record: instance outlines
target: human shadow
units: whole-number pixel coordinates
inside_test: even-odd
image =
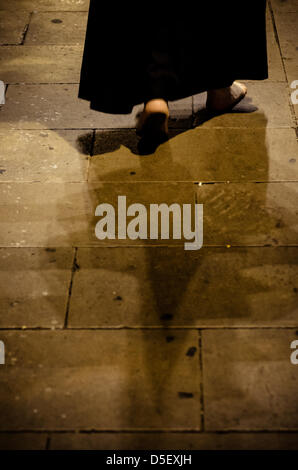
[[[74,272],[68,318],[69,326],[97,328],[106,327],[137,327],[142,338],[136,351],[142,358],[142,370],[136,371],[134,357],[126,357],[123,365],[126,375],[125,392],[129,399],[117,404],[118,414],[126,415],[128,429],[200,429],[200,374],[198,358],[200,347],[196,330],[203,327],[223,325],[250,325],[258,320],[260,313],[264,323],[292,318],[294,302],[292,297],[284,297],[284,288],[278,281],[262,277],[263,262],[275,266],[286,265],[282,252],[251,256],[248,247],[226,249],[225,245],[233,238],[239,240],[239,223],[245,216],[248,202],[237,198],[237,193],[222,191],[227,185],[210,185],[215,180],[223,182],[235,180],[240,166],[245,176],[244,183],[251,179],[255,162],[259,167],[258,180],[263,182],[258,189],[254,216],[246,220],[245,233],[256,243],[277,245],[286,227],[290,237],[292,229],[288,227],[289,215],[286,210],[275,214],[267,204],[269,166],[266,138],[266,117],[259,113],[258,120],[265,125],[253,133],[258,145],[252,149],[247,147],[247,129],[230,131],[222,128],[223,135],[230,133],[228,141],[216,130],[195,128],[181,129],[181,124],[171,130],[170,139],[158,147],[153,154],[143,156],[138,154],[137,139],[133,130],[87,132],[81,135],[77,143],[90,158],[89,181],[84,212],[71,210],[82,196],[78,185],[74,185],[73,200],[62,196],[51,212],[52,201],[47,201],[48,212],[55,215],[61,234],[59,241],[62,245],[79,246],[79,253],[90,248],[106,251],[116,250],[120,255],[100,257],[89,262],[80,261]],[[127,193],[128,203],[140,202],[147,206],[155,202],[201,203],[197,183],[204,180],[206,216],[205,247],[198,252],[188,252],[183,249],[183,243],[167,241],[154,243],[150,240],[101,243],[95,236],[94,230],[97,219],[94,215],[96,206],[101,202],[115,203],[118,195]],[[81,301],[76,294],[81,282],[78,273],[92,267],[93,282],[86,286]],[[224,153],[224,166],[221,160],[225,146],[236,138],[236,147]],[[49,246],[57,245],[57,238],[49,234],[46,241]],[[144,444],[136,436],[135,446],[140,449]],[[220,217],[226,214],[228,223],[223,227]],[[109,286],[105,281],[105,274],[109,274]],[[135,253],[133,263],[129,252]],[[205,117],[201,126],[210,121]],[[139,381],[143,381],[144,387],[139,387]],[[252,407],[258,408],[257,403],[251,403]],[[90,306],[89,297],[95,300]],[[76,224],[70,223],[75,216]],[[254,201],[253,191],[249,197]],[[217,172],[216,178],[209,177]]]
[[[95,140],[92,132],[80,135],[77,140],[77,144],[81,152],[86,155],[99,155],[114,152],[123,146],[130,150],[134,155],[147,155],[154,154],[160,145],[167,141],[165,140],[151,142],[147,139],[137,137],[134,129],[124,129],[118,130],[111,129],[98,133]],[[169,124],[169,135],[167,140],[173,139],[179,134],[187,132],[188,130],[207,123],[221,113],[215,113],[207,109],[204,105],[205,97],[199,101],[197,110],[195,113],[183,118],[177,118],[170,117]],[[236,106],[233,111],[233,114],[247,114],[252,113],[258,110],[257,106],[253,105],[251,97],[247,96],[244,101]],[[136,117],[137,119],[141,112],[139,111]]]
[[[207,226],[210,231],[215,230],[218,236],[205,236],[211,247],[206,246],[198,252],[186,252],[182,246],[154,246],[151,240],[142,240],[141,255],[142,271],[131,271],[123,262],[120,271],[127,273],[132,280],[139,275],[136,295],[142,299],[136,306],[130,305],[130,310],[125,309],[125,289],[113,321],[117,324],[159,329],[162,340],[167,346],[164,361],[155,359],[155,347],[163,347],[148,339],[148,330],[139,330],[143,336],[143,377],[149,389],[146,402],[135,395],[130,408],[130,426],[139,429],[200,428],[199,392],[196,384],[199,379],[196,359],[191,364],[193,382],[182,373],[183,358],[198,357],[199,344],[189,328],[224,325],[252,325],[262,322],[267,324],[287,318],[294,320],[295,300],[293,292],[284,302],[279,294],[280,284],[277,278],[265,279],[261,274],[265,265],[286,266],[291,260],[291,254],[287,255],[282,251],[254,251],[245,245],[255,244],[277,245],[283,229],[287,225],[285,213],[275,213],[267,206],[269,171],[269,162],[266,143],[266,117],[258,115],[258,122],[264,122],[263,127],[253,131],[255,139],[258,133],[256,148],[245,148],[247,129],[243,128],[237,143],[243,153],[243,171],[248,173],[255,157],[260,170],[258,178],[263,184],[251,183],[252,192],[247,193],[249,201],[237,196],[235,192],[225,193],[219,185],[205,200]],[[196,168],[196,177],[180,150],[182,144],[177,142],[185,135],[190,146],[192,140],[197,145],[197,129],[176,132],[151,155],[146,157],[136,157],[136,146],[131,144],[129,134],[123,139],[123,131],[109,136],[113,142],[107,142],[105,132],[96,135],[91,173],[91,182],[112,182],[121,186],[125,182],[129,185],[131,176],[144,185],[155,178],[157,174],[162,174],[161,182],[168,184],[183,180],[191,185],[200,173]],[[242,247],[226,248],[227,241],[241,237],[244,214],[251,203],[254,215],[246,219],[245,230],[246,241]],[[240,166],[233,150],[226,158],[225,164],[230,170],[229,180],[237,179],[234,169]],[[109,190],[102,186],[91,194],[95,203],[109,201]],[[129,202],[142,202],[148,205],[156,200],[156,195],[149,191],[141,200],[133,200],[129,194]],[[221,139],[212,149],[219,160],[223,150]],[[123,141],[127,143],[130,155],[123,155],[124,165],[120,165]],[[133,389],[133,364],[127,364],[129,378]],[[117,272],[117,261],[112,266],[107,260],[106,268]],[[135,446],[140,449],[144,444],[136,436]],[[253,304],[251,298],[263,299],[258,306]],[[253,401],[249,404],[258,412],[260,406]],[[223,215],[227,218],[226,226],[221,225]],[[133,194],[139,198],[143,191],[138,191]],[[157,167],[153,175],[152,160]],[[180,381],[172,380],[181,374]],[[212,211],[207,208],[209,204],[214,207]],[[216,222],[215,211],[220,219]],[[199,158],[205,159],[202,151]],[[234,384],[237,378],[230,377]],[[244,184],[251,178],[244,178]],[[202,166],[202,176],[206,169]],[[203,111],[201,117],[207,114]]]
[[[124,261],[125,254],[121,247],[113,249],[119,250],[119,261],[114,255],[112,260],[105,258],[100,269],[114,271],[118,293],[117,308],[113,308],[110,302],[98,309],[98,319],[92,315],[92,326],[99,326],[101,314],[110,306],[109,324],[140,327],[143,363],[142,379],[146,384],[146,399],[134,393],[130,402],[129,421],[131,427],[139,429],[199,428],[200,409],[197,382],[199,375],[196,359],[199,347],[190,328],[209,325],[249,323],[256,320],[256,313],[252,308],[250,296],[274,294],[271,286],[256,276],[247,274],[247,270],[262,270],[262,260],[250,256],[248,248],[229,250],[225,248],[205,248],[199,252],[187,252],[181,246],[156,246],[149,240],[142,240],[141,244],[125,241],[124,246],[129,260]],[[115,196],[127,190],[128,203],[141,202],[147,205],[154,202],[170,202],[162,198],[167,193],[158,192],[154,184],[151,191],[145,191],[144,186],[154,179],[158,172],[166,176],[161,180],[168,186],[182,179],[191,188],[188,202],[195,201],[196,187],[193,183],[195,178],[179,149],[178,141],[184,133],[190,146],[192,139],[196,145],[197,130],[177,131],[174,136],[160,146],[154,154],[145,157],[137,155],[137,148],[132,131],[98,132],[95,139],[93,155],[91,159],[90,181],[93,185],[90,195],[94,207],[101,202],[116,202]],[[259,133],[258,143],[261,147],[258,154],[263,160],[258,162],[261,169],[260,180],[268,181],[268,157],[265,140],[266,126]],[[245,232],[262,234],[278,221],[266,210],[262,212],[262,227],[256,219]],[[133,361],[127,363],[127,378],[130,382],[129,390],[135,387],[134,366]],[[258,205],[266,205],[267,184],[264,184],[258,194]],[[193,372],[188,378],[184,375],[182,365],[185,357],[193,362],[190,368]],[[233,230],[239,218],[237,206],[232,204],[230,213]],[[127,298],[126,291],[130,284],[139,286],[132,292],[138,300],[135,304]],[[150,339],[148,328],[159,329],[160,343]],[[235,164],[240,165],[231,152],[227,166],[232,170]],[[163,348],[162,343],[167,345],[164,360],[156,353],[156,348]],[[282,317],[281,311],[268,312],[267,322],[273,316]],[[218,157],[222,152],[220,140],[214,154]],[[238,145],[245,144],[245,130],[243,132]],[[157,167],[156,174],[152,176],[152,160]],[[125,287],[121,288],[121,275],[125,274]],[[231,238],[227,229],[228,238],[223,237],[220,244]],[[213,195],[210,199],[212,205],[216,205]],[[133,262],[130,257],[130,251],[134,251]],[[136,177],[136,182],[131,182],[130,177]],[[141,446],[142,442],[135,442],[136,447]],[[195,350],[193,357],[186,355]],[[180,375],[183,380],[173,380]],[[246,159],[251,150],[247,148]],[[99,289],[99,297],[104,293]],[[77,282],[74,276],[74,289]],[[104,183],[96,188],[98,182]],[[218,207],[223,213],[225,208]],[[230,195],[226,200],[230,204]],[[114,246],[112,240],[108,246]],[[134,250],[139,250],[139,257]],[[206,203],[208,216],[208,199]],[[132,264],[138,268],[131,269]],[[125,164],[120,164],[122,158]],[[72,312],[70,308],[70,322]],[[94,225],[89,228],[94,230]]]

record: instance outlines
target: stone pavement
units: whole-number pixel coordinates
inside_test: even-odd
[[[291,343],[298,338],[298,226],[297,222],[298,162],[295,130],[298,107],[290,101],[291,83],[297,79],[297,1],[270,0],[268,14],[269,81],[248,83],[249,95],[232,113],[208,120],[204,111],[204,94],[171,103],[171,139],[147,157],[138,155],[134,125],[138,106],[130,117],[91,112],[87,103],[76,98],[88,7],[88,0],[0,0],[0,79],[7,83],[6,102],[0,112],[0,285],[0,339],[5,343],[6,365],[0,365],[0,449],[298,449],[298,366],[290,363]],[[186,251],[178,240],[98,240],[95,236],[95,207],[102,202],[116,203],[117,195],[126,195],[129,203],[204,203],[204,247],[198,251]]]

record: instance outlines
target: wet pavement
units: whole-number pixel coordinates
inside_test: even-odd
[[[229,114],[213,117],[206,115],[204,94],[171,103],[170,139],[147,156],[139,155],[135,119],[142,106],[137,106],[131,115],[109,115],[90,110],[88,103],[78,99],[77,94],[88,7],[88,0],[0,0],[0,78],[6,85],[6,103],[0,109],[0,339],[5,344],[5,364],[0,366],[0,449],[298,449],[298,365],[291,363],[291,343],[298,339],[298,163],[296,129],[298,106],[293,103],[293,82],[298,79],[297,42],[297,1],[270,0],[267,14],[269,79],[263,82],[247,82],[248,96]],[[118,194],[127,196],[127,204],[204,204],[204,247],[197,251],[184,251],[184,239],[99,240],[95,235],[97,204],[106,203],[116,206]]]

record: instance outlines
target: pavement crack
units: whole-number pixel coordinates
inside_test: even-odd
[[[73,263],[71,272],[71,276],[69,288],[68,295],[66,310],[64,325],[63,329],[64,328],[65,330],[68,326],[69,310],[70,306],[70,302],[73,284],[74,275],[77,270],[80,269],[80,268],[77,262],[77,253],[78,249],[76,248],[75,247]]]

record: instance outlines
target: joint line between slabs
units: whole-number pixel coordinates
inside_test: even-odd
[[[292,121],[296,126],[297,122],[295,110],[290,95],[290,85],[288,75],[284,61],[282,50],[280,42],[276,23],[275,18],[274,10],[273,9],[271,0],[269,0],[268,4],[272,22],[274,33],[275,38],[279,51],[283,69],[286,80],[288,86],[289,98],[289,105]],[[298,137],[298,132],[297,125],[295,128],[297,139]]]
[[[200,418],[201,430],[205,432],[205,411],[204,392],[204,385],[203,364],[203,357],[202,336],[202,332],[200,328],[198,331],[199,360],[200,378]]]
[[[50,450],[51,442],[51,436],[49,435],[48,434],[45,445],[45,450]]]
[[[88,10],[36,10],[38,14],[39,13],[48,13],[52,14],[61,13],[88,13]]]
[[[102,434],[106,433],[111,434],[142,434],[140,433],[149,434],[183,434],[206,435],[233,434],[237,435],[238,434],[298,434],[298,429],[294,428],[260,429],[255,428],[249,429],[239,429],[213,430],[203,431],[196,429],[166,429],[162,428],[152,429],[129,428],[119,429],[76,429],[70,428],[68,429],[24,429],[14,430],[10,429],[6,430],[4,429],[0,430],[0,434],[29,434],[27,433],[36,434],[57,434]]]
[[[21,41],[19,45],[23,46],[25,42],[25,41],[29,28],[33,14],[32,10],[29,14],[28,22],[27,23],[24,28],[22,35],[22,37]]]
[[[256,326],[239,325],[237,326],[227,326],[213,325],[199,326],[195,325],[191,326],[185,326],[181,325],[173,326],[164,326],[160,325],[154,326],[113,326],[92,326],[83,327],[67,326],[68,327],[62,326],[53,328],[52,326],[44,327],[0,327],[0,331],[8,331],[37,332],[41,331],[46,332],[63,332],[66,328],[68,332],[87,331],[106,331],[104,332],[113,331],[156,331],[186,331],[186,330],[195,332],[200,330],[203,331],[239,330],[252,331],[256,330],[269,331],[273,330],[280,331],[284,330],[294,331],[298,331],[298,323],[297,325],[287,326],[268,326],[264,325]]]
[[[65,319],[63,329],[67,329],[68,325],[68,321],[70,305],[70,302],[72,290],[74,275],[76,271],[78,266],[77,263],[77,254],[78,248],[75,248],[74,251],[73,265],[72,266],[70,283],[69,287],[67,303],[66,308]]]

